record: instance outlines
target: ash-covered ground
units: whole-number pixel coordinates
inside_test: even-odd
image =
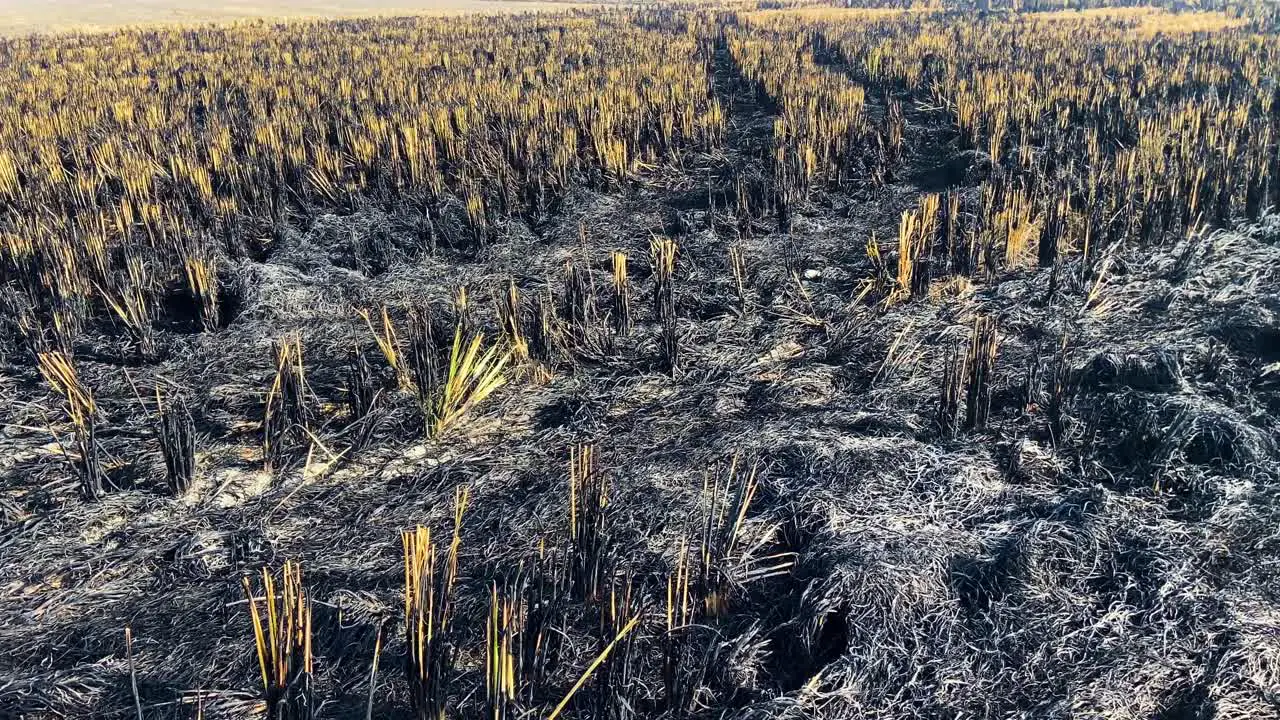
[[[1077,256],[1065,253],[1058,267],[935,282],[927,296],[889,305],[859,296],[873,269],[865,248],[873,231],[891,257],[899,214],[927,190],[971,187],[975,163],[913,115],[905,170],[886,185],[817,192],[793,212],[788,233],[770,216],[743,223],[726,203],[736,177],[762,177],[769,112],[739,95],[724,152],[649,171],[641,182],[609,192],[576,191],[547,219],[509,221],[485,248],[470,247],[449,211],[431,221],[406,208],[365,208],[303,217],[223,266],[225,328],[202,334],[176,324],[159,332],[160,360],[138,363],[106,324],[76,346],[77,369],[98,400],[104,462],[115,485],[100,502],[86,502],[55,436],[67,438],[60,402],[25,354],[11,352],[0,369],[0,511],[0,717],[136,717],[133,687],[145,718],[252,716],[260,682],[241,577],[297,559],[315,603],[315,683],[321,718],[365,717],[377,627],[386,629],[372,716],[411,717],[403,671],[401,531],[421,524],[447,534],[458,485],[473,493],[463,528],[455,633],[459,671],[449,688],[455,717],[478,715],[489,583],[546,541],[554,545],[566,535],[569,447],[591,442],[610,481],[610,551],[642,589],[650,616],[637,629],[639,667],[625,693],[635,717],[664,716],[658,647],[664,589],[682,539],[696,533],[704,481],[735,456],[758,465],[761,484],[743,532],[763,553],[795,558],[788,572],[741,585],[709,634],[710,670],[694,684],[691,716],[713,718],[1280,718],[1280,222],[1216,231],[1155,246],[1110,248],[1103,281],[1083,280]],[[549,289],[562,301],[566,262],[591,269],[600,330],[570,347],[547,380],[518,373],[456,430],[426,441],[414,399],[400,391],[355,308],[389,307],[396,323],[413,303],[446,307],[460,285],[468,288],[471,321],[491,339],[498,336],[494,297],[512,280],[530,297]],[[276,340],[296,331],[302,338],[314,440],[286,467],[263,471],[260,430]],[[986,428],[944,432],[936,420],[949,355],[966,351],[978,316],[992,318],[999,334]],[[166,492],[150,396],[156,386],[187,396],[199,429],[197,484],[178,498]],[[655,234],[677,240],[678,370],[663,368],[648,252]],[[544,716],[598,653],[590,610],[572,606],[560,622],[567,649],[533,715]],[[368,424],[352,428],[344,413],[351,350],[361,349],[384,382]],[[611,251],[629,254],[636,326],[630,337],[614,337],[606,321]],[[731,245],[744,253],[747,289],[740,299],[728,257]],[[590,681],[566,713],[594,717]]]

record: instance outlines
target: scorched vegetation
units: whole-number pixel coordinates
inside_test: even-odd
[[[1280,17],[1265,3],[1216,2],[1199,13],[1032,0],[990,3],[692,4],[515,15],[240,24],[0,40],[0,716],[20,718],[761,718],[1280,718],[1280,221]]]

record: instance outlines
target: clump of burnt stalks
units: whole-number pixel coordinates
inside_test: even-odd
[[[747,584],[789,573],[796,563],[796,555],[790,552],[765,553],[775,531],[767,530],[748,543],[745,534],[746,520],[759,489],[759,465],[755,462],[745,472],[736,453],[724,469],[705,476],[699,533],[693,538],[681,540],[677,548],[674,569],[667,579],[664,605],[665,633],[662,638],[664,701],[668,712],[677,718],[694,712],[711,671],[717,664],[720,637],[717,627],[731,612],[735,598]]]
[[[662,659],[663,701],[668,712],[674,717],[682,717],[692,712],[696,703],[698,689],[703,686],[710,666],[715,660],[716,641],[714,628],[700,624],[702,604],[696,599],[688,540],[682,540],[677,550],[675,571],[667,579],[664,609],[665,631],[662,637]]]
[[[542,380],[550,377],[553,369],[560,361],[564,353],[565,341],[561,321],[557,313],[551,289],[534,294],[526,338],[528,338],[530,357],[536,362],[535,373]]]
[[[968,354],[958,352],[957,348],[953,347],[948,350],[944,363],[939,401],[936,413],[936,421],[940,432],[946,437],[954,434],[967,373]]]
[[[599,305],[596,283],[589,261],[571,258],[565,262],[563,282],[560,335],[574,353],[587,357],[600,357],[612,353],[614,335],[619,334],[621,325],[629,325],[622,330],[629,329],[630,312],[624,255],[621,267],[614,267],[614,276],[611,280],[610,318],[606,318]],[[584,258],[588,251],[584,248],[580,252]],[[614,334],[609,332],[609,324],[613,325]]]
[[[674,373],[678,369],[679,361],[679,342],[677,330],[674,276],[678,252],[677,244],[672,239],[655,237],[651,242],[650,250],[655,280],[655,288],[654,303],[655,313],[662,325],[661,339],[661,362],[667,370]]]
[[[752,463],[750,469],[744,472],[736,453],[723,473],[709,473],[704,479],[704,510],[700,548],[700,562],[697,589],[705,616],[713,618],[727,614],[737,591],[747,583],[789,572],[795,561],[794,555],[788,552],[766,555],[760,554],[770,540],[770,533],[765,533],[752,544],[744,545],[743,528],[759,488],[758,463]]]
[[[570,448],[569,476],[570,584],[574,596],[579,599],[595,600],[600,598],[604,581],[610,570],[609,546],[608,477],[596,468],[594,447],[590,445],[580,445]]]
[[[219,305],[219,292],[216,260],[210,253],[196,251],[186,253],[183,260],[187,289],[196,305],[200,327],[207,332],[216,330],[221,321]]]
[[[619,627],[612,640],[607,643],[555,708],[548,716],[546,720],[555,720],[568,706],[576,694],[590,679],[595,672],[610,659],[611,655],[626,643],[631,633],[639,623],[642,617],[642,613],[638,611],[624,622],[617,620],[610,622],[610,626]],[[602,691],[607,693],[610,687],[606,686]],[[627,712],[632,712],[628,707]]]
[[[618,335],[624,337],[630,335],[632,328],[631,297],[626,254],[619,252],[613,252],[611,256],[612,268],[612,321],[614,332]]]
[[[979,317],[975,321],[968,346],[963,354],[955,348],[949,349],[944,362],[941,388],[935,418],[940,434],[950,436],[955,433],[962,397],[965,405],[964,428],[981,431],[985,428],[990,412],[994,368],[999,339],[994,320],[988,317]],[[1040,369],[1034,361],[1029,368],[1024,392],[1026,405],[1031,406],[1039,394]],[[1056,368],[1055,377],[1051,382],[1057,390],[1054,397],[1061,397],[1064,379],[1056,377]]]
[[[136,247],[125,247],[126,256],[124,270],[115,276],[114,281],[98,287],[103,300],[125,327],[131,338],[137,345],[138,354],[144,359],[153,357],[156,349],[153,324],[155,311],[153,280]]]
[[[566,599],[563,573],[559,564],[540,547],[538,560],[522,566],[504,581],[492,583],[490,600],[490,613],[486,622],[485,672],[485,715],[493,720],[503,720],[519,717],[521,712],[539,702],[550,674],[559,663],[563,636],[562,624]]]
[[[174,495],[179,495],[185,492],[194,480],[196,471],[195,442],[195,429],[193,419],[184,399],[179,395],[166,401],[157,387],[156,398],[158,417],[156,431],[165,465],[167,486]]]
[[[26,296],[10,286],[0,285],[0,362],[7,362],[14,358],[27,353],[32,353],[47,349],[37,320],[35,316],[36,310]]]
[[[96,430],[97,407],[91,392],[80,380],[69,355],[56,351],[37,354],[38,364],[41,374],[53,389],[64,398],[66,411],[74,430],[74,441],[77,453],[72,464],[80,480],[81,492],[86,499],[95,500],[100,499],[104,493],[105,474],[102,469]]]
[[[442,556],[432,542],[430,530],[422,527],[402,533],[404,557],[404,624],[407,648],[406,666],[411,708],[417,720],[442,720],[446,715],[449,685],[454,673],[455,658],[450,636],[454,612],[453,593],[458,576],[458,556],[461,545],[461,526],[470,498],[469,489],[459,487],[455,494],[453,534],[447,549]]]
[[[514,280],[508,280],[506,291],[502,293],[496,293],[495,302],[499,326],[514,363],[518,365],[526,363],[530,359],[529,343],[522,329],[522,310],[521,297]]]
[[[628,575],[612,580],[607,601],[601,605],[596,639],[601,655],[608,654],[595,672],[594,706],[590,716],[612,720],[628,720],[637,716],[635,694],[641,669],[641,660],[636,636],[627,629],[643,614],[642,598],[634,584],[633,578]]]
[[[263,688],[266,720],[313,720],[315,713],[312,643],[312,608],[310,598],[303,585],[300,565],[287,560],[282,570],[283,588],[279,589],[270,571],[264,568],[262,572],[262,598],[256,597],[250,579],[246,576],[242,581],[249,607]]]
[[[937,194],[926,194],[920,198],[918,210],[904,211],[900,220],[898,244],[899,242],[896,299],[925,296],[931,277],[931,269],[929,265],[929,251],[938,227],[940,200]]]
[[[741,248],[735,245],[730,247],[728,251],[729,266],[734,280],[736,293],[738,299],[740,312],[745,315],[747,311],[747,298],[746,294],[747,280],[747,269],[745,256]]]
[[[365,447],[371,439],[373,430],[373,423],[369,421],[377,398],[378,391],[372,368],[364,354],[358,347],[350,353],[347,366],[347,388],[346,401],[350,419],[349,427],[353,428],[354,433],[351,440],[353,449],[359,449]]]
[[[569,597],[566,569],[556,554],[547,552],[544,544],[540,543],[538,557],[523,575],[522,587],[524,611],[521,629],[521,650],[522,674],[526,678],[524,696],[527,704],[538,700],[537,691],[547,685],[547,680],[560,664],[563,652],[564,634],[561,627]]]
[[[967,358],[965,364],[967,370],[965,427],[969,429],[980,431],[985,429],[991,406],[991,389],[998,344],[998,335],[994,319],[987,317],[978,317],[975,321]]]
[[[514,582],[504,584],[500,594],[498,583],[494,582],[491,587],[489,613],[486,619],[485,640],[485,687],[486,717],[492,720],[505,720],[518,716],[517,691],[522,659],[520,651],[522,610]]]
[[[1048,394],[1046,412],[1055,443],[1061,442],[1065,439],[1067,406],[1073,389],[1067,351],[1068,347],[1068,336],[1064,334],[1055,353],[1047,390]]]
[[[565,263],[564,286],[564,310],[562,315],[566,320],[576,343],[585,342],[596,320],[597,312],[595,300],[594,281],[588,269],[570,260]]]
[[[439,335],[433,321],[433,314],[429,305],[423,304],[411,308],[408,315],[408,367],[412,377],[406,375],[404,382],[415,390],[420,405],[424,413],[425,426],[428,431],[434,422],[434,399],[439,393],[439,389],[443,381],[442,374],[444,348],[438,339]]]
[[[263,456],[266,469],[278,468],[289,459],[301,445],[308,431],[309,413],[306,401],[306,386],[301,339],[296,334],[277,341],[274,346],[274,357],[275,373],[264,404],[263,439]]]

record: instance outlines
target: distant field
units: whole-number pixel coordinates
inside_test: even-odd
[[[119,26],[242,20],[256,18],[310,18],[402,14],[442,14],[468,12],[519,12],[573,7],[571,3],[512,0],[351,0],[344,2],[316,2],[312,0],[267,0],[260,2],[202,2],[198,0],[134,0],[114,2],[110,0],[0,0],[0,35],[104,29]]]

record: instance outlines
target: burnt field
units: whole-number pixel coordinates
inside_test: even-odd
[[[676,7],[491,17],[300,22],[17,39],[0,42],[0,652],[0,718],[69,718],[1058,718],[1280,718],[1280,245],[1276,19],[1264,8],[1178,14],[1155,10],[993,13],[806,8]]]

